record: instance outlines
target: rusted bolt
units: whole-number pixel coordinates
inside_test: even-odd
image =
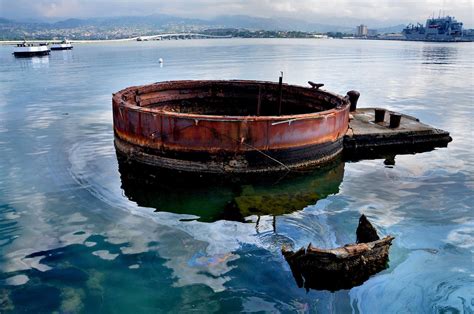
[[[385,114],[386,110],[384,109],[375,109],[375,122],[378,123],[383,122],[385,118]]]
[[[360,94],[358,91],[352,90],[347,92],[347,95],[351,104],[350,106],[350,110],[351,112],[356,110],[358,100],[360,96]]]
[[[390,123],[389,127],[392,128],[396,128],[400,126],[401,116],[401,114],[395,113],[391,113],[390,116]]]

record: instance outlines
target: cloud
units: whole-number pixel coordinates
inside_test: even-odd
[[[67,16],[76,12],[80,12],[81,8],[80,1],[74,0],[67,1],[39,1],[34,4],[37,8],[37,11],[42,15],[46,17],[56,17]]]
[[[210,18],[221,15],[246,15],[262,17],[291,17],[311,21],[326,23],[336,22],[340,24],[346,20],[352,24],[357,21],[376,21],[389,23],[402,22],[422,22],[434,12],[436,16],[440,10],[455,16],[469,26],[474,26],[474,6],[472,0],[458,0],[454,1],[440,0],[320,0],[193,0],[158,1],[150,0],[140,0],[134,1],[124,0],[0,0],[0,11],[4,18],[54,18],[138,15],[146,15],[163,13],[186,17],[201,18]]]

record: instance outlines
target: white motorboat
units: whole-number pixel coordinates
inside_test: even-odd
[[[17,45],[14,49],[14,50],[13,54],[17,57],[25,57],[40,56],[49,55],[50,51],[49,45],[45,44],[34,44],[28,43],[25,41],[22,43]]]
[[[68,50],[73,49],[73,47],[71,43],[67,40],[63,40],[62,42],[58,43],[53,43],[51,46],[51,50]]]

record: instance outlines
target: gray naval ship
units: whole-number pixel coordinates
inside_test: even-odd
[[[416,25],[410,24],[405,28],[403,29],[402,33],[405,37],[405,40],[420,41],[449,42],[461,42],[474,41],[474,30],[463,30],[463,23],[457,21],[454,17],[448,16],[443,17],[433,18],[427,19],[425,27],[419,23]]]

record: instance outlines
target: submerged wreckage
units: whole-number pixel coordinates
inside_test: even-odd
[[[329,290],[334,291],[342,289],[348,289],[360,285],[364,282],[371,276],[388,267],[389,253],[389,249],[394,238],[393,236],[387,236],[380,239],[375,229],[368,220],[364,214],[359,218],[359,224],[356,232],[357,236],[357,243],[333,249],[323,249],[314,247],[310,244],[306,249],[302,248],[294,252],[283,247],[282,252],[291,269],[296,282],[299,287],[305,287],[306,289]]]
[[[319,89],[323,84],[310,83],[311,87],[305,87],[283,84],[280,77],[280,83],[236,80],[224,81],[171,81],[127,88],[112,95],[115,144],[117,151],[129,159],[153,166],[188,172],[226,174],[267,173],[318,166],[336,158],[345,150],[352,156],[362,153],[372,152],[381,147],[385,150],[395,147],[407,148],[422,145],[428,149],[446,145],[451,139],[448,132],[432,128],[411,117],[377,109],[356,110],[359,93],[353,90],[342,96]]]
[[[143,181],[135,183],[140,177],[132,164],[136,164],[172,172],[183,172],[203,178],[203,174],[233,174],[232,178],[243,178],[248,174],[262,175],[318,167],[342,156],[349,160],[385,157],[391,163],[394,155],[426,151],[445,146],[452,140],[448,132],[423,124],[416,118],[379,108],[357,109],[358,91],[349,91],[345,97],[320,89],[324,84],[309,82],[311,88],[284,84],[281,76],[278,83],[270,82],[235,80],[229,81],[171,81],[127,88],[114,94],[112,99],[115,142],[125,193],[129,198],[164,211],[168,210],[162,200],[153,196],[160,187],[152,184],[148,195]],[[360,285],[372,275],[387,267],[389,248],[394,237],[390,236],[380,239],[370,222],[362,214],[357,231],[357,243],[334,249],[323,249],[310,246],[295,252],[283,249],[283,253],[299,286],[316,289],[340,290]],[[265,205],[274,203],[285,204],[281,196],[253,194],[243,191],[234,201],[217,207],[214,214],[200,217],[205,220],[225,219],[244,220],[246,216],[291,211],[299,208],[271,206],[270,212],[265,206],[255,206],[256,200],[265,200]],[[307,201],[313,202],[318,198],[313,191],[305,194],[304,189],[298,195],[304,208]],[[160,184],[169,185],[169,180],[160,175]],[[196,180],[185,180],[195,188]],[[189,207],[190,213],[195,213],[195,209]]]

